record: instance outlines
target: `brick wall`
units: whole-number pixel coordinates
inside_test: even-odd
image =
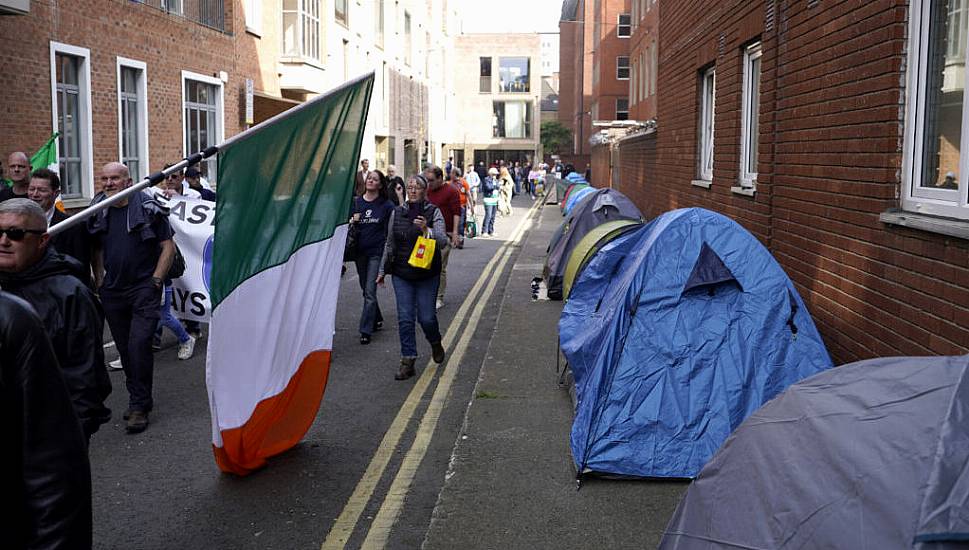
[[[678,207],[697,206],[719,211],[737,220],[767,245],[800,290],[836,363],[887,355],[959,354],[969,352],[969,245],[967,241],[881,223],[878,214],[899,205],[904,67],[907,29],[907,2],[900,0],[844,1],[839,3],[706,0],[694,3],[660,1],[658,128],[656,136],[624,141],[621,147],[622,189],[651,217]],[[763,45],[757,193],[751,198],[731,192],[739,174],[742,47],[759,38]],[[699,70],[715,62],[717,73],[713,183],[709,189],[695,186]]]
[[[185,70],[209,76],[225,71],[230,77],[224,85],[224,136],[229,137],[243,128],[244,84],[246,78],[254,78],[256,90],[265,89],[258,68],[258,57],[255,52],[255,37],[244,32],[244,16],[241,9],[234,9],[236,0],[226,1],[226,33],[208,28],[181,17],[168,14],[146,5],[124,0],[77,0],[57,3],[42,1],[32,1],[30,15],[0,17],[0,61],[4,69],[0,74],[0,155],[5,163],[7,153],[16,150],[35,151],[52,133],[50,57],[50,41],[90,49],[93,150],[96,188],[98,168],[106,162],[118,160],[118,126],[117,55],[147,63],[150,168],[154,170],[183,156],[181,71]]]

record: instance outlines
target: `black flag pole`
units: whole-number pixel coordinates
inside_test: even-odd
[[[256,125],[225,140],[221,143],[189,156],[163,170],[153,173],[122,191],[95,204],[91,205],[54,226],[48,228],[48,235],[54,236],[84,221],[96,213],[122,201],[146,188],[166,179],[168,175],[199,163],[222,151],[243,138],[247,138],[269,126],[297,113],[319,101],[323,101],[335,94],[375,75],[375,71],[371,71],[350,80],[312,99],[276,115]]]

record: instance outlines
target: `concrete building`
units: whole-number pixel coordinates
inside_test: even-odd
[[[560,46],[559,33],[539,33],[541,41],[542,54],[541,67],[541,80],[542,78],[540,101],[541,122],[548,120],[558,120],[559,84],[559,60]]]
[[[254,37],[247,32],[242,0],[194,3],[147,1],[77,0],[69,3],[3,1],[6,15],[0,16],[0,60],[4,69],[0,75],[0,157],[14,150],[35,151],[56,131],[60,132],[59,153],[65,203],[69,207],[86,205],[99,187],[95,177],[100,166],[108,161],[124,161],[135,176],[142,176],[246,128],[245,100],[247,79],[252,81],[255,89],[275,91],[274,79],[265,77],[259,70]],[[217,178],[214,158],[201,167],[210,180]],[[11,10],[12,3],[23,9]]]
[[[454,81],[454,89],[457,100],[456,134],[452,136],[455,162],[465,165],[472,161],[489,164],[498,160],[529,162],[540,157],[539,102],[541,87],[540,61],[542,52],[540,34],[467,34],[456,37],[453,58],[457,75],[479,75],[479,78],[464,78]]]
[[[258,7],[264,18],[260,44],[261,66],[274,68],[278,73],[281,101],[274,98],[262,98],[263,104],[274,104],[282,110],[291,101],[301,102],[366,72],[375,71],[376,79],[361,155],[371,161],[371,167],[382,170],[394,163],[400,173],[413,174],[426,162],[441,163],[446,158],[450,111],[454,104],[450,83],[454,78],[453,73],[441,69],[447,67],[453,29],[457,28],[456,2],[445,0],[351,0],[284,2],[282,8],[274,1],[245,0]]]
[[[964,180],[969,156],[959,145],[967,123],[965,55],[969,34],[964,2],[933,0],[880,0],[841,3],[701,0],[696,2],[650,1],[636,9],[645,19],[656,13],[658,31],[656,64],[643,63],[657,73],[654,96],[656,126],[617,138],[619,187],[651,218],[675,208],[698,206],[718,211],[741,223],[765,244],[797,285],[836,363],[893,355],[966,354],[969,348],[969,188]],[[640,23],[633,52],[650,51],[652,30]],[[649,105],[636,116],[650,117]]]

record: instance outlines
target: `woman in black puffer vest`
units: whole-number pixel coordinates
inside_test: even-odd
[[[391,275],[396,298],[401,352],[400,366],[395,378],[401,381],[414,376],[417,353],[415,324],[419,323],[432,349],[432,355],[435,362],[442,363],[445,355],[436,313],[435,302],[440,281],[441,261],[440,252],[448,239],[442,214],[436,206],[426,201],[427,181],[422,175],[414,175],[406,183],[406,203],[394,208],[389,221],[387,237],[377,282],[383,284],[385,275]],[[423,236],[436,240],[435,252],[431,266],[427,269],[412,267],[408,261],[419,236]]]

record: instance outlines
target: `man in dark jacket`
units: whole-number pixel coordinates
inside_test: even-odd
[[[129,408],[123,415],[128,433],[141,433],[148,427],[148,416],[153,407],[152,389],[154,361],[151,344],[160,316],[164,279],[168,273],[175,254],[172,229],[168,221],[168,209],[143,192],[137,192],[96,213],[87,220],[88,231],[94,236],[96,246],[94,279],[100,295],[106,318],[123,366],[129,398]],[[123,191],[133,183],[126,166],[115,161],[103,166],[101,173],[102,192],[91,201],[96,204]]]
[[[3,497],[4,511],[0,524],[5,548],[55,548],[90,549],[92,543],[91,478],[86,446],[62,376],[42,323],[28,303],[5,292],[0,292],[0,432],[4,445],[0,458],[0,493]],[[0,229],[6,233],[13,228],[2,225]]]
[[[84,224],[78,224],[51,238],[50,243],[53,248],[59,252],[72,257],[80,262],[83,272],[78,275],[79,279],[90,287],[93,285],[91,273],[92,269],[93,245],[92,240]],[[61,191],[61,184],[58,174],[46,168],[39,168],[32,173],[28,190],[28,197],[40,206],[46,214],[48,226],[53,226],[67,219],[69,215],[57,209],[55,205]]]
[[[103,316],[93,292],[79,280],[83,268],[75,259],[57,252],[48,246],[50,240],[46,232],[46,215],[37,204],[27,199],[11,199],[0,204],[0,230],[8,230],[0,239],[0,287],[30,303],[44,322],[85,436],[89,438],[104,423],[110,421],[111,411],[103,403],[111,391],[111,384],[105,367],[102,340]],[[10,231],[23,231],[22,235]]]

